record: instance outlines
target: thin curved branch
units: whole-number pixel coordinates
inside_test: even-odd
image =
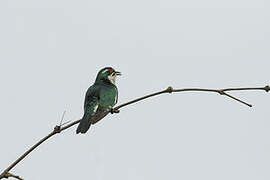
[[[114,108],[114,110],[117,114],[117,110],[118,110],[121,108],[130,104],[132,104],[145,99],[148,98],[165,93],[181,92],[188,91],[194,91],[209,92],[213,92],[217,93],[221,95],[225,95],[250,107],[252,107],[253,106],[241,100],[226,93],[228,91],[241,91],[246,90],[244,91],[251,90],[263,90],[267,92],[269,92],[270,88],[268,85],[264,87],[252,88],[235,88],[217,89],[210,89],[194,88],[176,89],[171,88],[173,87],[169,87],[165,90],[148,95],[136,99],[120,105]]]
[[[270,88],[268,85],[264,87],[246,88],[236,88],[216,89],[211,89],[195,88],[175,89],[171,88],[173,87],[168,87],[167,89],[138,98],[128,102],[120,105],[105,113],[119,113],[119,109],[142,100],[155,96],[166,93],[183,92],[190,91],[211,92],[217,93],[221,95],[224,95],[230,98],[246,105],[250,107],[252,107],[252,105],[231,95],[226,92],[231,91],[239,91],[258,90],[262,90],[268,92],[269,92]],[[16,160],[7,168],[0,174],[0,179],[12,177],[20,180],[23,179],[19,177],[14,175],[9,172],[12,169],[29,154],[40,145],[48,139],[56,134],[60,133],[65,130],[79,123],[80,121],[81,120],[76,120],[64,126],[60,125],[55,126],[52,132],[47,135],[34,145]]]

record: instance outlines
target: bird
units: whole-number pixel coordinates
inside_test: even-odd
[[[111,67],[105,67],[98,72],[96,79],[93,85],[89,87],[87,91],[85,96],[84,107],[84,114],[76,130],[77,134],[81,133],[83,134],[87,132],[91,125],[96,123],[106,116],[112,109],[115,104],[117,103],[118,99],[118,90],[116,84],[115,86],[115,81],[117,76],[121,75],[121,73],[117,71],[116,71]]]

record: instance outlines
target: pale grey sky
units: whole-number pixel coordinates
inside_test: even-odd
[[[1,83],[0,98],[1,118],[0,135],[0,167],[1,171],[32,145],[52,130],[55,125],[59,123],[63,110],[67,111],[65,120],[76,120],[82,116],[83,110],[84,93],[95,79],[97,71],[105,66],[112,66],[124,74],[117,81],[119,92],[119,104],[134,98],[172,86],[176,88],[192,87],[211,88],[266,86],[269,82],[270,32],[270,2],[265,0],[139,0],[134,1],[120,0],[72,0],[0,0],[0,79]],[[76,135],[74,127],[51,139],[37,149],[12,171],[28,180],[69,179],[116,180],[179,180],[266,180],[270,179],[270,124],[269,113],[270,95],[264,92],[235,92],[233,94],[253,104],[251,108],[216,94],[202,93],[185,93],[159,96],[122,109],[120,114],[110,115],[96,125],[85,135]]]

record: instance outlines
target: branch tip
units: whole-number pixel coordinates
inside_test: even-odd
[[[66,111],[64,111],[62,115],[61,122],[60,120],[60,125],[58,126],[60,126],[64,125],[62,124]]]

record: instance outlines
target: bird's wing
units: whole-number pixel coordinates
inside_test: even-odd
[[[96,112],[93,116],[92,121],[91,119],[92,123],[93,124],[94,124],[98,122],[108,114],[110,113],[110,109],[107,109],[103,107],[99,106]]]
[[[91,117],[89,116],[93,116],[97,110],[99,105],[99,95],[97,87],[93,86],[91,86],[88,90],[85,97],[84,110],[85,115]]]

